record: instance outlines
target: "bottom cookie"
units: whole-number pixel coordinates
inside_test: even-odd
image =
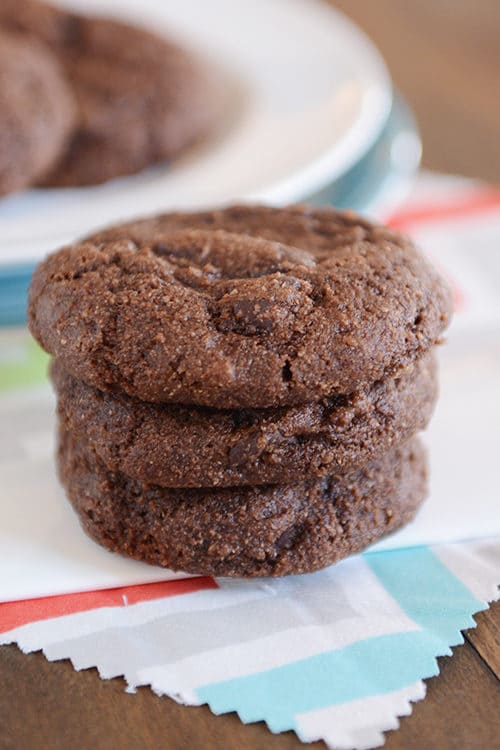
[[[99,543],[110,550],[153,564],[200,575],[231,576],[278,576],[311,572],[357,552],[411,520],[427,492],[426,453],[417,439],[393,450],[366,467],[337,476],[288,485],[210,489],[170,489],[142,483],[115,472],[110,472],[86,444],[61,429],[59,449],[59,469],[62,482],[86,532]]]

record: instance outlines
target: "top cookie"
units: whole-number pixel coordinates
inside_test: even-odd
[[[189,54],[172,43],[145,30],[107,19],[85,17],[33,0],[0,0],[0,26],[31,34],[46,43],[57,57],[74,92],[78,103],[78,118],[72,141],[65,155],[43,182],[47,185],[62,186],[97,184],[121,175],[134,173],[151,164],[170,159],[205,133],[212,123],[215,113],[213,92],[205,74]]]
[[[30,291],[29,316],[32,333],[46,350],[57,357],[72,375],[103,390],[120,391],[147,401],[198,404],[222,408],[265,407],[319,400],[326,395],[350,393],[405,368],[438,341],[451,316],[451,293],[434,269],[405,237],[365,221],[353,213],[296,206],[281,209],[258,206],[234,206],[225,209],[192,214],[174,213],[109,229],[50,256],[36,269]]]
[[[0,196],[25,188],[42,177],[54,164],[64,151],[72,129],[76,109],[72,94],[57,61],[45,47],[36,41],[19,34],[0,31]]]

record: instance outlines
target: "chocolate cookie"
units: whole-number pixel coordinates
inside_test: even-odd
[[[32,34],[45,42],[59,59],[78,101],[79,115],[73,138],[65,156],[43,182],[54,187],[101,183],[115,177],[136,172],[149,165],[172,158],[207,131],[216,115],[211,84],[200,65],[185,51],[169,41],[145,30],[107,19],[85,17],[33,0],[2,0],[0,10],[0,24]]]
[[[110,472],[87,445],[62,431],[60,444],[59,465],[62,482],[86,532],[108,549],[164,567],[204,575],[237,576],[281,575],[311,572],[356,552],[410,520],[426,494],[426,467],[425,456],[418,440],[397,448],[361,470],[354,470],[342,475],[291,485],[242,488],[176,490],[141,484],[119,473]]]
[[[199,404],[219,408],[255,408],[302,403],[358,391],[406,369],[438,342],[451,314],[451,294],[437,273],[406,237],[368,222],[353,213],[299,206],[284,208],[235,206],[223,210],[194,214],[173,214],[111,229],[51,255],[35,271],[30,292],[29,315],[31,330],[44,349],[59,358],[66,369],[76,377],[103,390],[120,391],[146,401]]]
[[[57,61],[44,46],[21,35],[0,31],[0,195],[11,193],[27,187],[43,176],[54,164],[65,148],[72,128],[75,112],[75,104],[71,92]]]
[[[425,428],[432,412],[437,394],[437,370],[434,355],[427,355],[399,377],[377,382],[368,390],[311,404],[263,410],[250,409],[227,411],[196,407],[141,402],[122,395],[104,393],[73,378],[56,361],[52,366],[52,376],[57,394],[60,419],[68,430],[88,443],[108,469],[120,472],[134,479],[167,487],[204,487],[296,482],[308,477],[331,474],[343,469],[361,466],[386,452],[391,446],[404,443],[416,432]]]

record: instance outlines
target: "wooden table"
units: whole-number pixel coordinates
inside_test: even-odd
[[[416,110],[424,138],[424,164],[429,167],[486,178],[500,183],[500,3],[496,0],[339,0],[335,3],[370,33],[386,57],[396,85]],[[183,708],[167,698],[158,698],[146,687],[134,695],[125,694],[122,680],[101,681],[94,669],[76,674],[68,662],[49,663],[39,654],[25,656],[14,647],[0,648],[0,750],[158,750],[263,750],[288,750],[303,747],[293,733],[272,736],[262,724],[243,726],[235,715],[214,717],[206,707]],[[412,716],[402,719],[400,731],[387,733],[386,750],[471,750],[500,748],[498,720],[500,664],[500,604],[477,616],[478,630],[467,632],[465,644],[455,649],[453,658],[440,659],[441,675],[427,682],[427,699],[415,705]],[[320,742],[308,747],[325,747]]]

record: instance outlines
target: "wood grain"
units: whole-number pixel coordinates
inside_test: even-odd
[[[101,681],[95,669],[75,673],[69,661],[48,663],[41,653],[24,655],[14,646],[0,648],[0,749],[5,750],[66,750],[73,747],[82,750],[182,750],[298,750],[303,746],[292,732],[272,736],[263,723],[243,725],[235,714],[214,717],[207,707],[186,707],[155,695],[146,687],[139,689],[135,695],[125,694],[125,683],[120,679]],[[443,750],[492,749],[499,747],[497,726],[494,717],[498,715],[500,684],[478,653],[469,644],[456,648],[454,656],[439,659],[441,675],[427,682],[427,698],[415,705],[412,716],[402,719],[400,730],[387,734],[386,750],[420,750],[424,748]],[[481,613],[482,624],[500,620],[500,605],[496,605],[493,612]],[[324,748],[323,743],[312,743],[308,749]]]
[[[397,86],[416,111],[424,138],[424,164],[432,168],[476,176],[500,183],[500,109],[499,82],[500,60],[500,3],[496,0],[376,0],[338,0],[335,4],[362,26],[381,48]],[[293,733],[272,736],[263,724],[243,725],[234,714],[215,718],[206,707],[186,708],[143,688],[134,695],[125,694],[122,680],[101,681],[94,669],[76,674],[68,662],[48,663],[41,654],[24,656],[14,647],[0,648],[0,750],[158,750],[291,750],[302,747]],[[497,722],[499,699],[500,649],[500,603],[478,616],[478,630],[468,632],[465,645],[455,649],[453,658],[440,659],[441,675],[429,681],[427,699],[415,705],[412,716],[403,719],[399,731],[387,733],[387,750],[467,750],[500,748]],[[320,742],[307,747],[325,747]]]
[[[216,717],[205,707],[184,707],[167,698],[159,698],[148,687],[140,688],[135,695],[125,694],[125,683],[120,679],[101,681],[95,669],[75,673],[69,662],[48,663],[41,653],[24,655],[14,645],[0,649],[0,750],[166,750],[286,750],[304,747],[292,732],[273,736],[262,723],[244,726],[235,714]],[[325,747],[322,742],[306,746],[312,750]]]
[[[15,646],[0,649],[0,749],[5,750],[67,750],[72,747],[81,750],[182,750],[298,750],[303,746],[292,732],[272,736],[263,723],[243,725],[235,714],[217,717],[212,715],[207,707],[186,707],[155,695],[147,688],[140,688],[135,695],[125,694],[125,683],[120,679],[102,681],[94,669],[75,673],[69,662],[48,663],[41,654],[23,655]],[[412,716],[402,720],[401,730],[387,734],[386,750],[420,750],[424,748],[450,750],[498,747],[498,729],[493,719],[498,713],[499,683],[475,650],[467,645],[456,649],[453,658],[445,657],[439,660],[442,675],[429,681],[427,699],[415,705]],[[308,749],[324,748],[323,743],[312,743]]]
[[[388,0],[336,0],[333,4],[347,14],[366,31],[383,53],[396,86],[415,110],[422,131],[424,147],[424,165],[439,170],[453,172],[500,182],[500,3],[496,0]]]
[[[500,746],[497,720],[500,695],[500,685],[493,674],[473,648],[466,645],[455,649],[453,658],[445,657],[439,660],[441,671],[440,677],[427,681],[427,695],[424,700],[414,705],[412,717],[402,719],[401,728],[398,732],[389,732],[386,736],[385,750],[415,750],[425,748],[443,750],[472,750],[484,748],[492,750]],[[497,617],[500,610],[497,606]]]
[[[465,636],[468,642],[478,653],[489,667],[498,680],[500,681],[500,617],[495,617],[485,611],[476,615],[477,628],[466,631]]]

